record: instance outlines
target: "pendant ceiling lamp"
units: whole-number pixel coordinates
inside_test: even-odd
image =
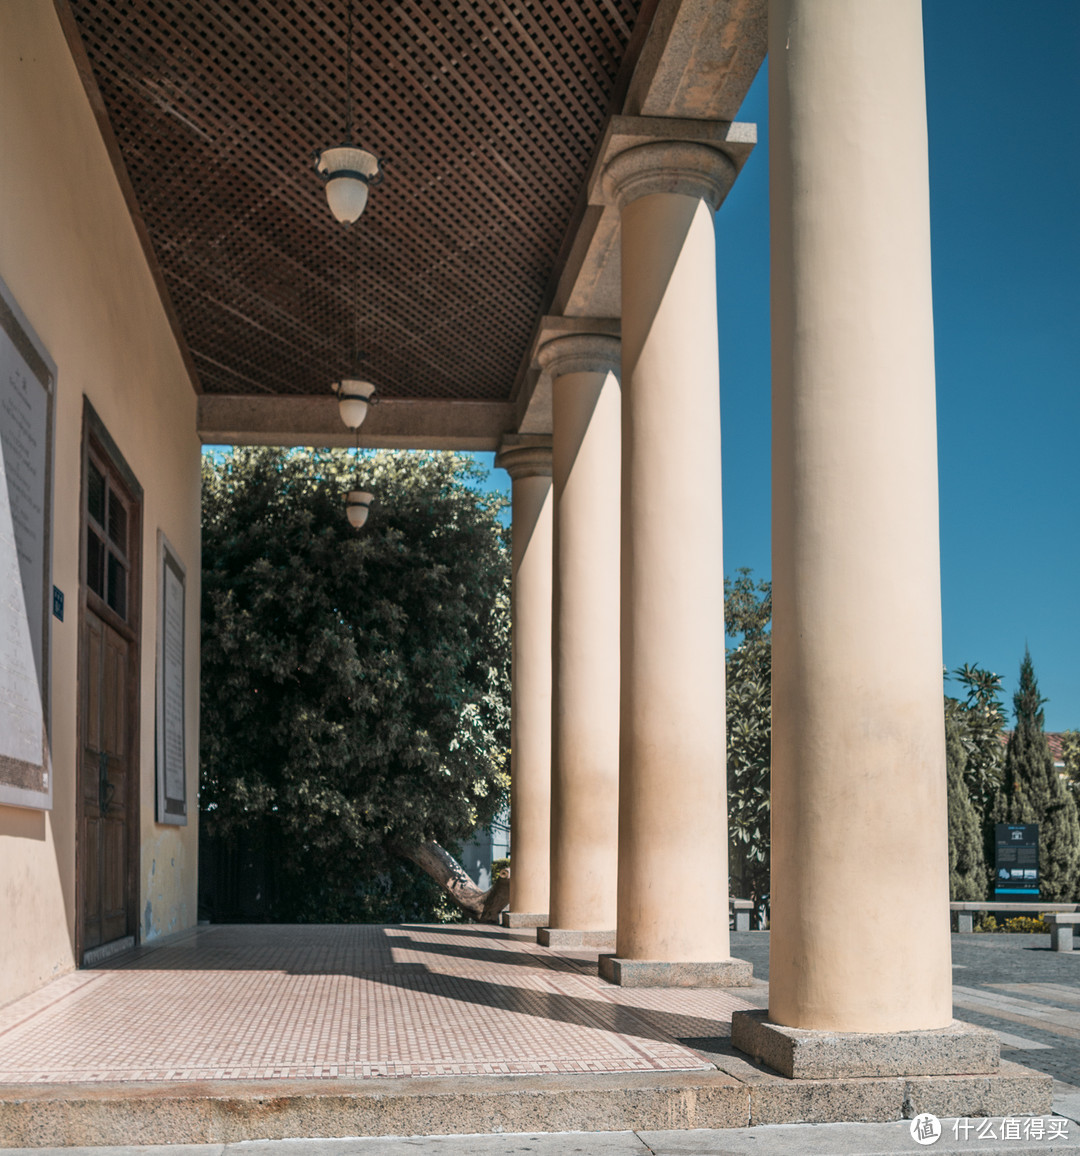
[[[344,423],[355,435],[354,464],[357,474],[357,488],[348,491],[346,498],[346,511],[350,524],[356,529],[361,528],[366,522],[373,499],[373,493],[359,489],[359,466],[360,444],[359,429],[366,417],[370,406],[378,402],[376,386],[362,376],[361,367],[365,357],[358,349],[359,318],[355,296],[358,272],[353,278],[354,292],[353,310],[354,324],[352,328],[352,364],[355,368],[331,386],[337,397],[339,414]]]
[[[355,435],[354,458],[354,487],[345,494],[346,512],[350,525],[355,529],[362,528],[367,520],[374,497],[373,493],[360,488],[361,484],[359,471],[360,453],[359,425],[365,415],[371,397],[362,395],[357,390],[356,396],[342,400],[340,395],[343,388],[367,387],[374,393],[374,387],[365,382],[347,380],[335,385],[335,389],[339,391],[339,407],[344,411],[347,405],[364,409],[359,416],[350,427]]]
[[[346,509],[349,522],[353,528],[360,529],[366,522],[374,496],[371,492],[356,490],[348,491],[346,499]]]
[[[315,155],[315,169],[324,183],[328,203],[332,213],[339,222],[351,226],[364,211],[370,189],[380,183],[383,175],[380,160],[353,140],[352,75],[353,35],[353,1],[348,0],[347,17],[346,82],[345,139],[343,143],[322,150]]]
[[[377,402],[375,385],[369,381],[363,380],[357,376],[351,376],[334,383],[331,388],[337,397],[339,413],[344,425],[351,430],[358,430],[365,419],[370,405]]]

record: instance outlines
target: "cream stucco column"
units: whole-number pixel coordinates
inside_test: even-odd
[[[511,603],[512,644],[511,739],[511,909],[503,914],[503,924],[515,927],[542,927],[548,923],[549,887],[551,748],[552,499],[551,494],[552,451],[550,441],[525,437],[505,439],[495,463],[508,471],[512,479],[512,580]]]
[[[538,360],[552,381],[554,542],[550,926],[537,931],[540,944],[614,947],[618,840],[620,436],[619,339],[610,336],[580,333],[551,339],[540,349]]]
[[[622,457],[621,714],[617,955],[601,959],[601,975],[625,985],[725,985],[750,982],[750,964],[730,959],[728,917],[723,593],[719,395],[714,210],[734,179],[735,167],[724,153],[697,143],[652,143],[618,154],[605,170],[605,186],[621,215],[623,453]]]
[[[769,1020],[788,1027],[869,1033],[944,1028],[952,1020],[938,540],[938,515],[927,144],[920,0],[771,0],[769,8],[773,423],[773,597],[772,889]]]

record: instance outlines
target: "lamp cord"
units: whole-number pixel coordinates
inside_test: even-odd
[[[360,361],[360,350],[359,343],[360,339],[359,296],[359,291],[358,287],[361,264],[359,230],[353,229],[354,266],[352,277],[352,286],[351,299],[353,319],[352,330],[352,360],[354,371],[358,369]]]
[[[352,68],[353,42],[353,0],[348,0],[347,7],[347,41],[346,64],[346,112],[345,135],[346,143],[352,143]]]

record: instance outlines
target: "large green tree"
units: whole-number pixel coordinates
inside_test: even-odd
[[[1002,781],[992,812],[994,823],[1039,823],[1041,899],[1073,902],[1080,890],[1080,826],[1076,802],[1055,768],[1044,731],[1044,698],[1040,695],[1030,654],[1027,650],[1021,663],[1019,686],[1013,699],[1017,725],[1009,738],[1004,761]]]
[[[1004,743],[1005,713],[1001,698],[1001,676],[975,665],[965,664],[952,672],[952,676],[963,688],[963,697],[945,696],[945,711],[949,828],[950,891],[952,900],[985,899],[995,848],[993,809],[1001,784]],[[981,863],[983,874],[981,885],[974,877]],[[977,822],[977,832],[971,828],[972,811]],[[977,833],[979,847],[971,844]]]
[[[964,751],[964,780],[973,805],[981,816],[990,811],[1001,785],[1004,751],[1003,738],[1006,720],[1004,707],[1001,698],[1002,676],[975,665],[965,664],[952,673],[963,689],[963,698],[958,700],[947,698],[946,705],[955,702],[958,708],[953,714]]]
[[[751,570],[741,568],[734,579],[724,579],[726,634],[737,642],[728,649],[726,663],[728,812],[729,818],[729,886],[733,895],[754,900],[756,905],[768,905],[770,881],[771,658],[771,582],[754,580]]]
[[[950,899],[954,901],[978,901],[986,898],[987,880],[982,815],[972,800],[965,777],[969,756],[969,722],[964,704],[946,696],[945,704],[946,765],[948,798],[948,851]]]
[[[473,460],[455,455],[380,452],[355,459],[340,451],[239,450],[203,459],[202,809],[210,836],[257,832],[268,843],[279,880],[276,915],[288,919],[416,917],[427,915],[423,891],[401,900],[402,856],[418,863],[471,914],[491,916],[494,895],[481,895],[446,852],[503,805],[508,789],[508,556],[499,515],[503,500],[475,489]],[[359,485],[377,496],[368,522],[359,532],[348,525],[342,497],[359,470]]]
[[[1062,733],[1062,752],[1065,765],[1066,786],[1080,806],[1080,731],[1070,730]]]

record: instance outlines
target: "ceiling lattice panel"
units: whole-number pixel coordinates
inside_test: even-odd
[[[604,119],[640,0],[393,0],[354,4],[353,90],[358,143],[386,160],[386,175],[357,224],[347,229],[332,218],[312,162],[314,152],[345,137],[346,0],[69,0],[203,388],[208,393],[320,394],[347,369],[355,340],[367,355],[367,369],[388,397],[504,399],[512,387]]]

